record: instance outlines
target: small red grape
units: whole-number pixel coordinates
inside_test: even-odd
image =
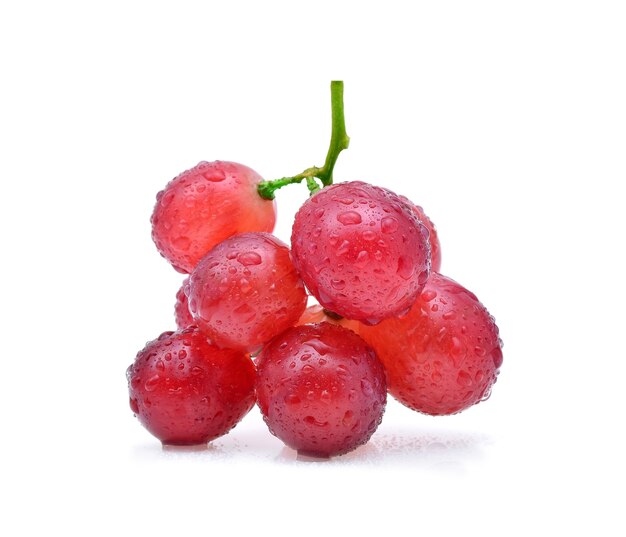
[[[257,395],[259,408],[271,432],[290,447],[301,452],[319,456],[329,456],[343,454],[367,442],[381,421],[386,403],[386,386],[384,370],[374,351],[355,333],[342,327],[323,322],[319,324],[296,326],[279,335],[263,348],[257,359]]]
[[[230,237],[213,248],[200,262],[190,277],[188,296],[190,310],[196,324],[202,328],[213,342],[220,346],[252,352],[281,332],[295,324],[305,309],[307,298],[304,286],[291,261],[289,247],[269,233],[245,233]]]
[[[185,278],[180,288],[176,293],[175,314],[175,318],[177,326],[180,329],[185,328],[194,324],[193,318],[189,310],[187,297],[184,291],[185,288],[188,284],[189,278]]]
[[[134,363],[127,370],[131,408],[146,429],[165,444],[184,445],[203,444],[227,433],[247,414],[254,404],[255,368],[250,358],[242,352],[218,348],[210,344],[205,336],[195,326],[175,332],[165,332],[157,339],[148,343],[144,349],[138,353]]]
[[[401,314],[410,308],[428,278],[430,270],[430,255],[427,230],[404,201],[390,191],[361,182],[350,182],[332,185],[323,189],[306,201],[296,215],[292,232],[292,251],[294,264],[308,288],[322,306],[344,317],[374,324],[383,319]]]
[[[260,198],[256,187],[262,179],[255,171],[243,165],[231,162],[211,162],[202,162],[169,182],[165,189],[157,194],[157,201],[151,218],[153,239],[159,251],[179,272],[190,273],[204,255],[215,245],[234,234],[249,231],[272,232],[276,218],[275,202]]]
[[[502,361],[502,345],[494,319],[472,293],[451,279],[436,273],[432,273],[424,289],[409,313],[403,318],[385,320],[376,326],[361,326],[360,334],[375,350],[386,368],[389,392],[402,403],[415,410],[432,415],[452,414],[463,410],[487,398],[498,374]]]

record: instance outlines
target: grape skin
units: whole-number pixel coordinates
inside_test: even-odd
[[[360,334],[376,351],[387,372],[389,393],[409,408],[431,415],[445,415],[459,412],[487,398],[496,379],[502,362],[502,345],[497,327],[493,318],[475,295],[453,280],[433,272],[421,295],[404,318],[386,320],[375,326],[361,325]]]
[[[271,432],[288,446],[302,453],[325,457],[346,453],[367,442],[381,422],[386,403],[386,386],[384,370],[375,353],[357,334],[343,327],[324,323],[296,326],[281,334],[264,347],[257,359],[257,401],[265,421]]]
[[[321,305],[343,317],[374,324],[386,318],[398,315],[408,310],[425,284],[430,272],[430,254],[427,230],[404,201],[390,191],[361,182],[339,183],[323,189],[305,202],[296,215],[292,231],[292,251],[294,263],[308,288]]]
[[[190,273],[205,254],[221,241],[237,233],[251,231],[272,232],[277,218],[275,202],[261,198],[257,191],[257,185],[262,179],[255,171],[241,164],[232,162],[216,161],[212,162],[201,162],[193,168],[184,172],[168,183],[164,190],[160,191],[151,217],[153,239],[159,251],[179,272]]]
[[[138,353],[134,362],[127,370],[127,375],[131,409],[145,428],[165,444],[180,445],[203,444],[227,433],[250,411],[255,401],[254,389],[255,369],[251,359],[245,353],[214,347],[195,326],[174,332],[165,332],[157,339],[150,342]]]
[[[184,290],[186,286],[188,286],[189,279],[186,277],[176,294],[175,312],[174,310],[176,324],[179,329],[182,329],[192,325],[194,322],[188,307],[188,300]]]
[[[191,275],[186,293],[189,301],[189,307],[195,322],[216,345],[248,352],[255,352],[266,342],[284,330],[294,325],[306,307],[307,296],[304,286],[291,261],[289,247],[269,233],[244,233],[230,237],[211,250],[201,261]]]

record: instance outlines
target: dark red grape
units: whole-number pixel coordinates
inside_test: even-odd
[[[127,370],[131,409],[146,429],[165,444],[184,445],[203,444],[227,433],[247,414],[254,404],[255,368],[250,358],[242,352],[218,348],[210,344],[205,336],[195,326],[175,332],[165,332],[157,339],[148,343],[144,349],[138,353],[134,363]]]
[[[386,403],[386,387],[384,370],[375,353],[358,335],[348,329],[327,323],[293,327],[275,338],[263,348],[257,359],[257,391],[258,405],[271,432],[290,447],[303,453],[321,456],[339,455],[350,451],[367,442],[381,421]]]

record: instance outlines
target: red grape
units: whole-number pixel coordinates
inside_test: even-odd
[[[242,352],[218,348],[210,344],[205,336],[195,326],[175,332],[165,332],[157,339],[148,343],[144,349],[138,353],[134,363],[127,370],[131,408],[146,429],[165,444],[189,445],[206,443],[227,433],[247,414],[254,404],[255,368],[250,358]]]
[[[305,309],[307,298],[304,286],[291,261],[289,248],[275,237],[267,233],[245,233],[230,237],[211,250],[200,262],[191,275],[188,292],[189,306],[195,322],[203,329],[214,343],[220,346],[252,352],[284,330],[294,325]]]
[[[324,307],[344,317],[373,324],[385,318],[400,314],[408,310],[428,279],[430,268],[430,256],[427,230],[404,201],[390,191],[361,182],[349,182],[326,187],[306,201],[296,215],[292,232],[292,249],[294,264],[310,291]]]
[[[175,318],[177,326],[180,329],[185,328],[194,324],[193,318],[189,310],[187,297],[183,289],[188,285],[189,278],[185,278],[182,285],[176,294],[175,313]]]
[[[403,196],[399,196],[406,201],[413,211],[429,232],[429,240],[431,256],[431,272],[440,272],[441,266],[441,247],[435,225],[425,213],[422,207],[413,203]]]
[[[159,251],[179,272],[190,273],[204,255],[215,245],[234,234],[249,231],[272,232],[276,218],[275,202],[261,198],[257,192],[257,185],[262,179],[255,171],[243,165],[231,162],[202,162],[169,182],[165,189],[157,194],[157,201],[151,218],[153,239]]]
[[[451,279],[436,273],[432,273],[423,291],[409,313],[403,318],[386,320],[375,326],[361,326],[360,334],[375,350],[386,368],[389,392],[402,403],[415,410],[432,415],[452,414],[463,410],[487,398],[498,374],[502,361],[502,345],[494,319],[472,293]]]
[[[257,395],[259,408],[271,432],[290,447],[304,453],[320,456],[328,456],[346,453],[367,442],[381,421],[386,403],[385,373],[373,350],[358,336],[350,330],[326,323],[294,327],[281,334],[264,347],[257,359]]]

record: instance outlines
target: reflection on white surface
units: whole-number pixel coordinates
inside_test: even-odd
[[[162,446],[157,441],[137,446],[134,452],[135,458],[147,461],[161,459],[211,462],[240,461],[252,459],[257,460],[262,459],[273,464],[294,465],[371,466],[406,465],[450,473],[461,473],[467,470],[468,466],[483,460],[485,456],[485,450],[495,442],[486,434],[465,432],[403,429],[392,432],[376,432],[368,443],[342,456],[327,458],[319,458],[299,453],[288,447],[262,429],[243,429],[236,434],[232,433],[207,445],[195,446]]]

